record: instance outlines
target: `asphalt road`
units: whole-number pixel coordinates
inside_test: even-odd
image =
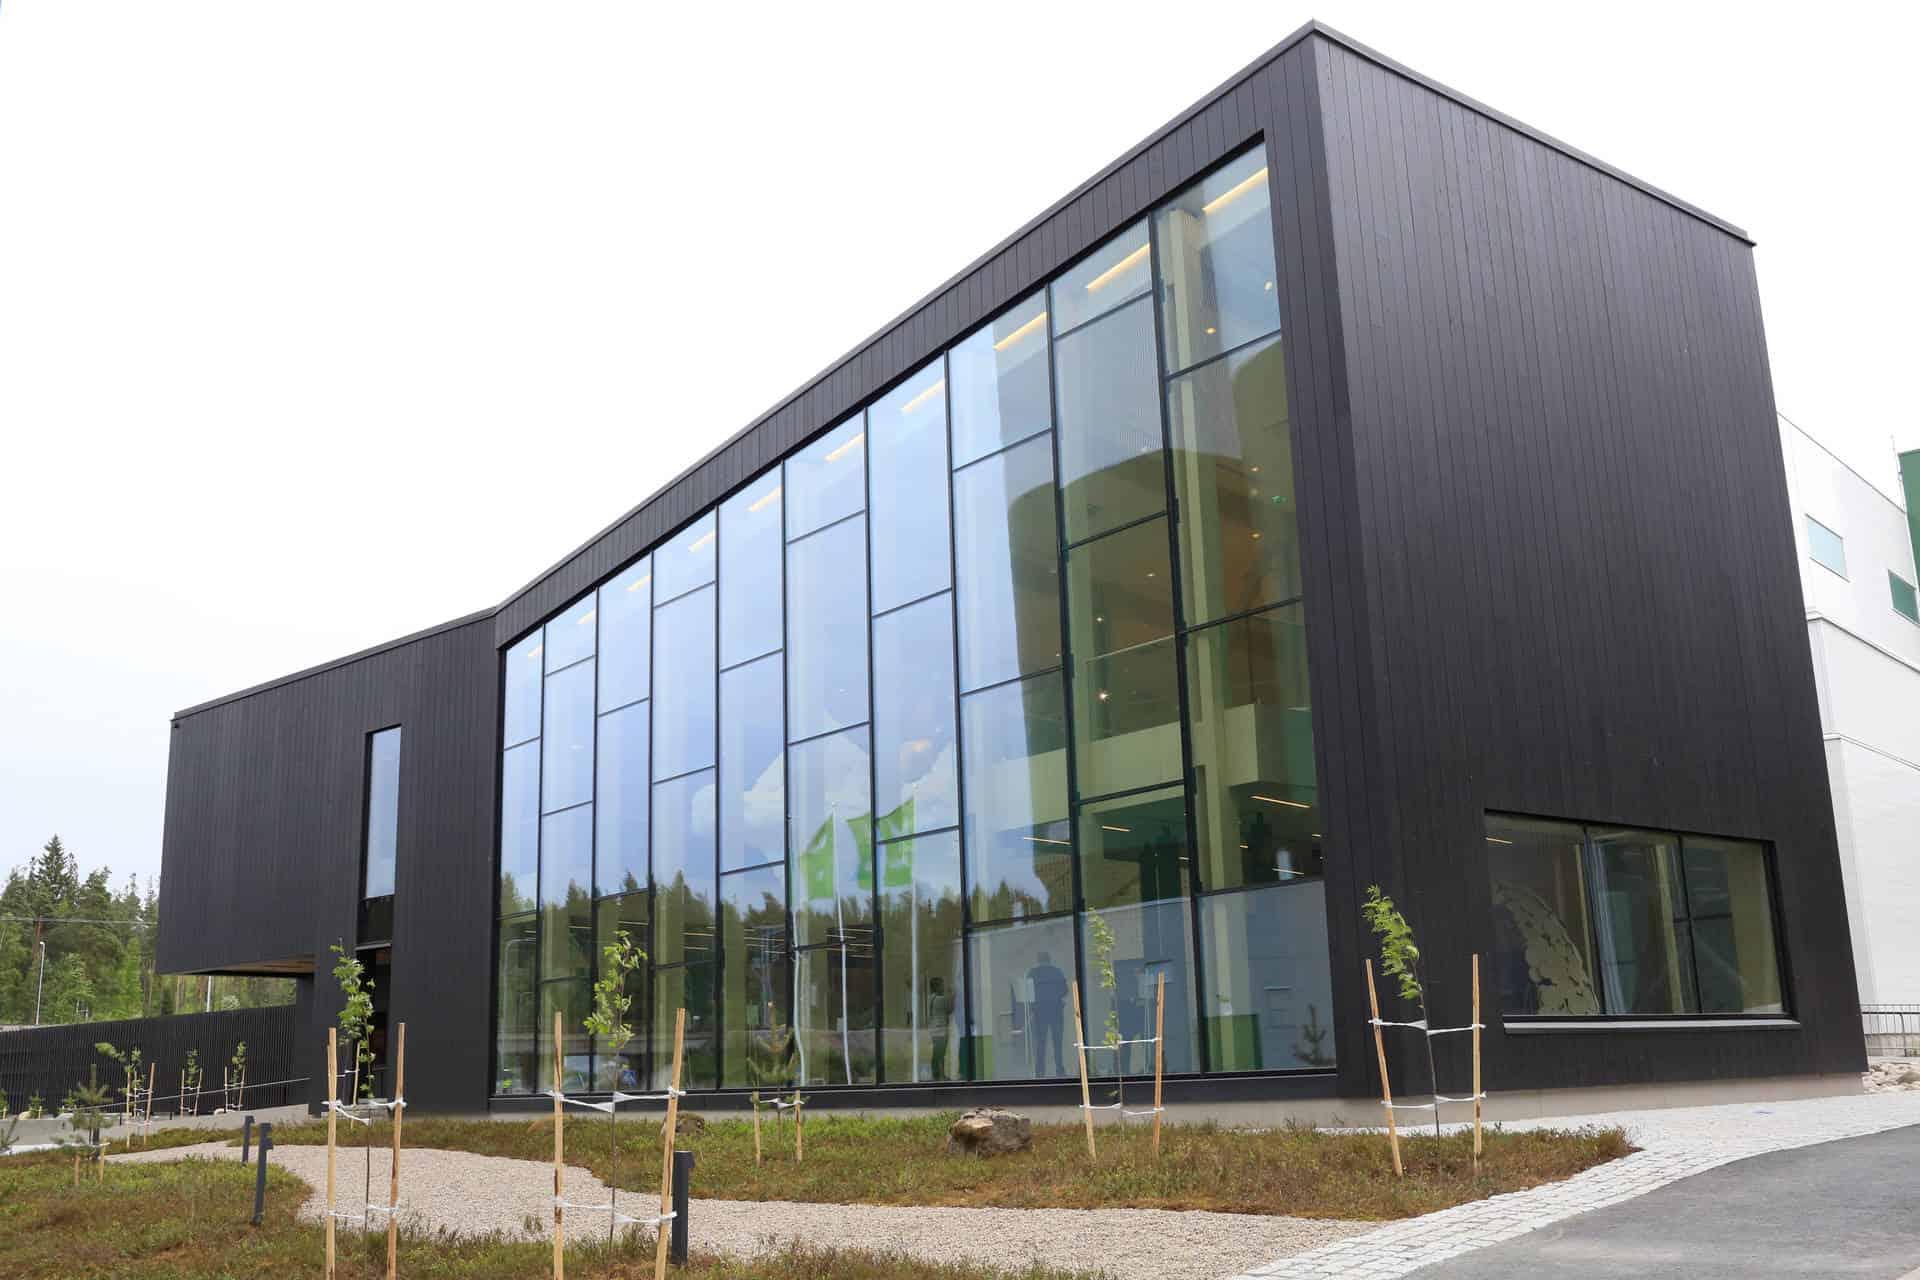
[[[1746,1159],[1679,1181],[1645,1195],[1413,1273],[1420,1280],[1573,1278],[1601,1280],[1655,1276],[1677,1280],[1747,1280],[1768,1277],[1819,1277],[1837,1280],[1920,1280],[1920,1125]]]

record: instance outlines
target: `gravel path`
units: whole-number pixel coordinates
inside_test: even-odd
[[[1216,1213],[1131,1209],[1108,1210],[913,1208],[697,1199],[690,1214],[695,1249],[749,1255],[792,1240],[1010,1267],[1037,1261],[1055,1266],[1107,1271],[1117,1280],[1213,1280],[1360,1233],[1375,1224]],[[439,1150],[407,1149],[402,1157],[402,1223],[422,1230],[546,1239],[550,1227],[551,1164]],[[303,1216],[317,1220],[324,1210],[325,1148],[275,1147],[269,1161],[320,1189],[303,1206]],[[342,1149],[336,1168],[341,1210],[359,1211],[367,1162],[360,1149]],[[236,1161],[235,1149],[212,1143],[111,1157],[133,1163],[199,1157]],[[571,1166],[566,1171],[566,1199],[583,1203],[605,1203],[608,1190],[589,1171]],[[374,1201],[384,1203],[388,1175],[387,1152],[372,1155]],[[569,1212],[569,1232],[606,1231],[603,1215]],[[644,1215],[659,1202],[642,1193],[625,1192],[622,1210]]]

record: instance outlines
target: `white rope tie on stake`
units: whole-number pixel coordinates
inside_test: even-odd
[[[1408,1021],[1396,1021],[1373,1018],[1369,1020],[1370,1025],[1385,1027],[1402,1027],[1426,1030],[1428,1025],[1425,1019],[1419,1019]]]
[[[1123,1110],[1122,1115],[1131,1118],[1142,1118],[1164,1113],[1166,1109],[1164,1106],[1157,1106],[1142,1110]]]
[[[556,1196],[553,1201],[556,1207],[583,1212],[607,1212],[611,1214],[615,1223],[621,1225],[656,1226],[677,1218],[677,1213],[671,1211],[661,1215],[639,1217],[619,1212],[609,1204],[584,1203],[568,1201]]]
[[[653,1094],[633,1094],[615,1093],[606,1102],[596,1102],[564,1094],[560,1091],[551,1089],[544,1092],[543,1096],[559,1099],[563,1104],[610,1115],[624,1102],[660,1102],[687,1096],[685,1090],[671,1089],[665,1092]]]
[[[1473,1023],[1461,1026],[1428,1029],[1429,1037],[1464,1032],[1469,1032],[1484,1029],[1486,1024],[1480,1023]]]
[[[1159,1037],[1149,1037],[1118,1040],[1110,1043],[1086,1044],[1077,1043],[1073,1046],[1077,1049],[1094,1050],[1116,1050],[1124,1046],[1139,1044],[1155,1044],[1159,1042]]]
[[[334,1113],[356,1123],[365,1124],[371,1124],[371,1116],[363,1116],[355,1113],[352,1106],[359,1104],[343,1105],[336,1100],[330,1100],[327,1107]]]

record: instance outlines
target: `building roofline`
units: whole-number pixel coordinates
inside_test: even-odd
[[[1900,501],[1866,476],[1811,431],[1776,409],[1776,416],[1858,480],[1891,506],[1904,518],[1907,514],[1907,509]],[[1905,455],[1895,451],[1896,465]]]
[[[429,629],[176,712],[175,719],[274,688],[458,627],[500,614],[582,556],[663,495],[669,493],[859,357],[881,339],[1057,215],[1091,189],[1184,126],[1190,120],[1307,39],[1317,37],[1593,169],[1751,246],[1755,242],[1739,227],[1441,83],[1316,20],[1309,20],[1143,139],[923,295],[630,508],[491,607]]]
[[[498,613],[498,608],[488,608],[445,622],[282,676],[201,702],[175,712],[171,719],[176,723],[186,717],[261,693],[285,686],[482,621],[490,620]]]

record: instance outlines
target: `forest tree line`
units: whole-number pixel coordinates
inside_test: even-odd
[[[205,1011],[255,1007],[292,1002],[292,979],[157,975],[153,957],[159,919],[157,885],[151,877],[143,888],[133,875],[116,891],[111,870],[103,865],[82,877],[75,856],[55,834],[25,865],[11,869],[0,897],[0,1025],[32,1025],[38,1000],[38,1022],[59,1024]]]

